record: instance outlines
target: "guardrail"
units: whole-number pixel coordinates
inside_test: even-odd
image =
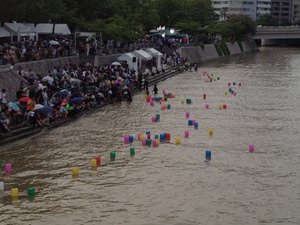
[[[256,34],[269,33],[300,33],[300,26],[289,26],[281,27],[271,26],[268,26],[264,27],[257,27],[256,32]]]

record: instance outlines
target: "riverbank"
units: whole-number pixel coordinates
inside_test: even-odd
[[[72,123],[60,127],[30,140],[26,139],[12,143],[5,149],[1,146],[0,159],[13,165],[13,173],[2,178],[5,185],[5,195],[1,200],[1,224],[61,224],[68,225],[92,223],[97,224],[190,224],[223,225],[258,224],[299,224],[299,186],[300,154],[299,149],[300,117],[299,113],[300,79],[299,48],[271,48],[260,48],[259,54],[245,54],[206,63],[195,72],[179,74],[158,85],[159,90],[165,89],[175,94],[175,98],[167,102],[172,109],[162,111],[160,105],[156,103],[153,108],[147,105],[142,94],[135,95],[132,103],[105,107],[95,113],[89,114]],[[151,130],[151,138],[157,134],[169,132],[171,136],[171,144],[160,144],[158,148],[143,147],[140,141],[134,140],[132,145],[124,144],[122,136],[144,134]],[[219,81],[208,83],[200,79],[203,70],[220,77]],[[229,90],[228,82],[241,82],[243,87],[235,87],[237,95],[224,96],[224,91]],[[200,125],[198,130],[188,126],[185,114],[188,110],[190,118],[198,121]],[[89,163],[97,156],[101,156],[101,165],[95,172]],[[18,188],[20,196],[18,201],[11,200],[10,193],[11,188]],[[29,187],[34,187],[36,191],[35,200],[27,199],[26,192]],[[79,178],[72,179],[71,167],[80,167]],[[151,117],[160,111],[161,121],[157,123],[151,123]],[[194,100],[192,105],[182,104],[181,100],[189,96]],[[211,160],[207,161],[204,156],[207,149],[211,151]],[[219,103],[227,104],[227,110],[217,109]],[[117,153],[114,161],[110,161],[110,154],[113,150]],[[248,147],[252,143],[255,147],[254,153],[249,153]],[[214,128],[214,136],[208,136],[208,128]],[[175,137],[181,137],[181,145],[175,145]],[[130,148],[135,148],[135,156],[130,156]],[[183,137],[186,130],[190,131],[188,139]],[[207,99],[203,100],[203,93],[207,93]],[[209,109],[205,109],[205,104],[209,104]]]
[[[109,102],[105,102],[105,103],[101,105],[97,105],[96,107],[90,109],[79,114],[74,117],[63,120],[56,121],[43,128],[39,127],[33,129],[32,127],[22,127],[12,130],[11,133],[3,134],[0,138],[0,146],[8,143],[35,135],[41,134],[48,130],[50,130],[71,122],[79,118],[87,113],[90,113],[95,112],[101,108],[106,106],[106,105],[110,104]],[[177,67],[171,67],[163,73],[153,76],[149,77],[149,86],[151,86],[169,78],[179,73],[180,73],[180,69]],[[142,91],[144,90],[139,90]]]
[[[218,49],[218,44],[203,45],[205,47],[196,46],[182,47],[178,50],[181,56],[188,59],[190,64],[198,63],[202,64],[209,61],[219,59],[225,56],[236,55],[244,53],[252,52],[257,50],[256,45],[251,42],[251,39],[248,39],[240,43],[236,42],[232,43],[226,43],[226,51],[219,50]],[[48,127],[41,128],[21,127],[17,129],[12,130],[10,134],[7,134],[0,136],[0,145],[2,145],[24,138],[34,135],[39,134],[43,131],[49,130],[57,127],[61,125],[72,121],[82,115],[78,115],[74,118],[70,118],[66,120],[60,120],[50,124]],[[181,68],[177,67],[172,67],[164,73],[159,74],[154,76],[151,76],[149,80],[149,86],[153,85],[169,78],[181,72]],[[17,83],[22,82],[21,77],[10,69],[7,70],[11,73],[9,82],[11,86],[17,79]],[[88,111],[95,111],[100,108],[108,104],[108,103],[103,104],[105,105],[98,106]],[[105,62],[108,62],[116,60],[113,56],[109,56]],[[0,77],[2,81],[7,80],[3,78],[6,75],[3,73]],[[62,59],[56,63],[60,63],[59,64],[66,61]],[[54,66],[53,62],[57,62],[52,60],[51,65]],[[50,65],[44,61],[45,65]],[[26,66],[30,69],[30,64]],[[225,52],[229,53],[229,55],[224,54]],[[78,61],[73,57],[72,60]],[[100,59],[97,59],[98,64]],[[32,63],[37,64],[37,61]],[[40,68],[43,67],[42,63]],[[84,114],[87,112],[85,110]]]
[[[217,42],[213,44],[208,44],[201,46],[188,46],[179,48],[179,53],[183,58],[187,58],[191,64],[197,63],[198,64],[202,64],[209,61],[218,59],[229,56],[237,55],[245,53],[249,53],[257,51],[258,49],[255,43],[252,38],[248,38],[243,41],[235,42]]]

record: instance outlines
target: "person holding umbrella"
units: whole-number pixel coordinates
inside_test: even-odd
[[[23,114],[19,105],[15,102],[9,102],[8,105],[8,111],[10,114],[10,116],[12,120],[12,124],[15,125],[19,124],[23,117]]]

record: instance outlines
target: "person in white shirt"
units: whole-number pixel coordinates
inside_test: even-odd
[[[6,105],[7,103],[7,96],[6,89],[2,89],[0,95],[0,105]]]

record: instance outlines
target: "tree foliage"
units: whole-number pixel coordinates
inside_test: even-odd
[[[267,14],[260,16],[256,22],[258,25],[267,26],[273,26],[277,25],[276,22],[275,18],[270,14]]]
[[[254,22],[247,16],[241,15],[231,15],[228,20],[213,24],[209,25],[206,29],[208,33],[213,34],[217,34],[222,35],[223,39],[227,41],[234,41],[243,39],[244,36],[248,34],[255,34],[256,30],[256,26]]]
[[[68,23],[73,31],[91,31],[101,33],[104,38],[111,38],[124,41],[137,39],[142,37],[152,29],[161,26],[183,30],[182,31],[196,36],[202,34],[206,26],[214,22],[217,18],[211,6],[211,0],[88,0],[84,1],[80,0],[0,0],[0,19],[1,23],[14,21],[21,22],[42,23],[46,23],[50,21],[53,23]],[[241,21],[236,21],[232,26],[236,25],[235,31],[240,31],[240,27]],[[242,28],[241,32],[245,32]],[[243,22],[248,22],[244,19]],[[223,32],[230,32],[228,30]]]

